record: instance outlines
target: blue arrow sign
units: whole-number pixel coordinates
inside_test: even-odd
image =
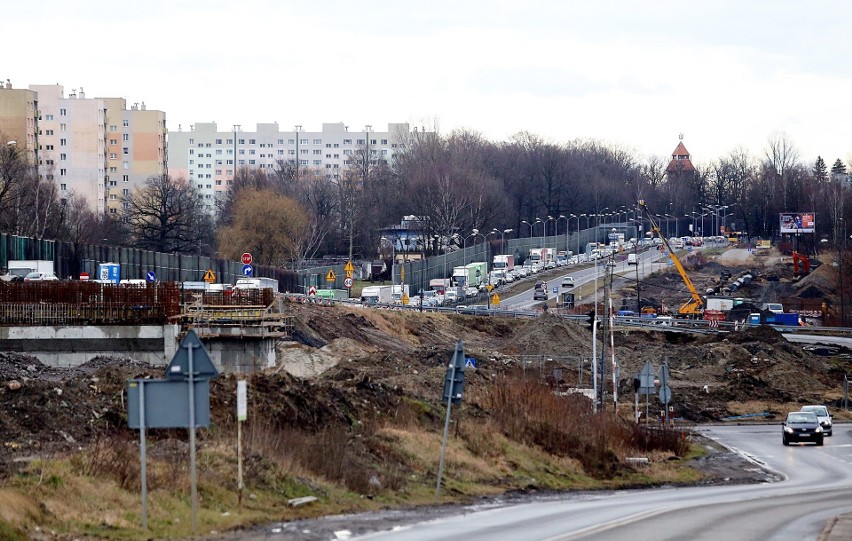
[[[242,274],[245,276],[252,276],[253,274],[253,269],[252,265],[248,264],[242,266]]]
[[[154,271],[148,271],[146,274],[146,279],[148,282],[152,282],[156,281],[156,276]]]

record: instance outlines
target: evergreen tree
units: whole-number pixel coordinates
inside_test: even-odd
[[[833,164],[831,169],[832,177],[839,174],[845,174],[847,170],[846,165],[838,158]]]
[[[818,183],[822,183],[827,181],[827,167],[824,161],[821,156],[818,156],[814,165],[812,172],[814,178]]]

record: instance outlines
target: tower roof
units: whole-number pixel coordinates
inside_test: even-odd
[[[689,152],[688,152],[681,140],[672,154],[672,159],[668,165],[666,170],[669,175],[675,175],[687,172],[694,172],[695,168],[691,162]]]

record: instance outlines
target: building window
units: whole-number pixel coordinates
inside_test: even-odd
[[[320,149],[315,149],[314,151],[313,149],[313,154],[316,155],[320,155],[322,154],[322,150]]]
[[[221,179],[217,179],[215,182],[215,183],[217,186],[221,186],[222,185],[222,181]]]
[[[123,121],[123,127],[129,127],[129,120],[125,119]]]
[[[123,147],[123,153],[124,155],[128,155],[129,153],[129,148],[127,147]]]
[[[111,160],[116,160],[117,158],[117,153],[111,153],[110,152],[109,157]]]
[[[243,145],[245,144],[245,139],[239,139],[238,142],[238,144]]]
[[[109,182],[109,186],[112,187],[116,187],[117,185],[117,181],[111,180]]]
[[[64,183],[60,185],[61,190],[66,191],[67,189],[67,184],[64,184]]]
[[[61,153],[60,156],[60,160],[67,160],[67,155],[65,153]]]
[[[343,153],[346,156],[348,156],[352,154],[352,151],[347,149],[348,150],[344,150]]]
[[[67,139],[60,139],[60,146],[66,146],[67,144]]]
[[[122,178],[125,183],[129,182],[129,175],[123,175]]]
[[[123,161],[122,165],[124,170],[128,170],[129,168],[129,162],[125,161]]]
[[[305,155],[309,153],[310,152],[306,149],[301,149],[300,152],[300,154],[305,154]]]
[[[386,145],[388,144],[388,140],[386,139],[382,139],[381,142],[382,145]]]
[[[320,145],[322,144],[322,140],[320,139],[314,139],[313,142],[314,145]]]
[[[126,188],[122,190],[122,193],[124,196],[128,196],[129,194],[129,189],[126,189]]]
[[[50,136],[52,136],[54,134],[54,130],[45,130],[45,135]]]
[[[126,134],[122,134],[122,140],[125,141],[129,141],[129,134],[125,133]]]
[[[63,123],[61,124],[60,125],[60,130],[64,132],[65,131],[67,131],[67,124]]]
[[[60,169],[60,176],[65,176],[66,174],[66,169],[62,168],[64,169]]]
[[[109,213],[114,214],[118,213],[117,212],[117,209],[113,208],[109,208]]]
[[[109,142],[110,145],[117,145],[118,141],[115,139],[110,139]]]
[[[314,160],[313,163],[313,165],[318,166],[322,164],[321,160]]]
[[[256,140],[254,139],[249,139],[249,144],[253,145],[256,144]]]
[[[115,125],[110,125],[109,127],[109,131],[112,132],[117,132],[117,126]]]
[[[352,140],[350,139],[344,139],[343,142],[344,145],[350,145],[352,144]]]
[[[222,144],[222,139],[216,139],[215,142],[215,144],[220,145]]]
[[[304,139],[300,139],[300,144],[308,144],[308,139],[306,138]]]
[[[60,116],[66,116],[67,114],[67,110],[63,108],[61,108],[60,111]]]

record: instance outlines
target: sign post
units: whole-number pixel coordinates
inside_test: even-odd
[[[247,418],[247,382],[244,380],[239,380],[237,383],[237,435],[238,461],[238,507],[241,508],[242,499],[244,487],[243,476],[243,465],[242,442],[242,424]]]
[[[439,469],[437,477],[436,498],[440,498],[440,492],[449,423],[451,415],[452,403],[460,404],[463,392],[464,382],[465,360],[463,343],[460,339],[456,345],[456,349],[447,369],[447,373],[445,377],[443,398],[446,402],[447,406],[441,451],[439,462]]]

